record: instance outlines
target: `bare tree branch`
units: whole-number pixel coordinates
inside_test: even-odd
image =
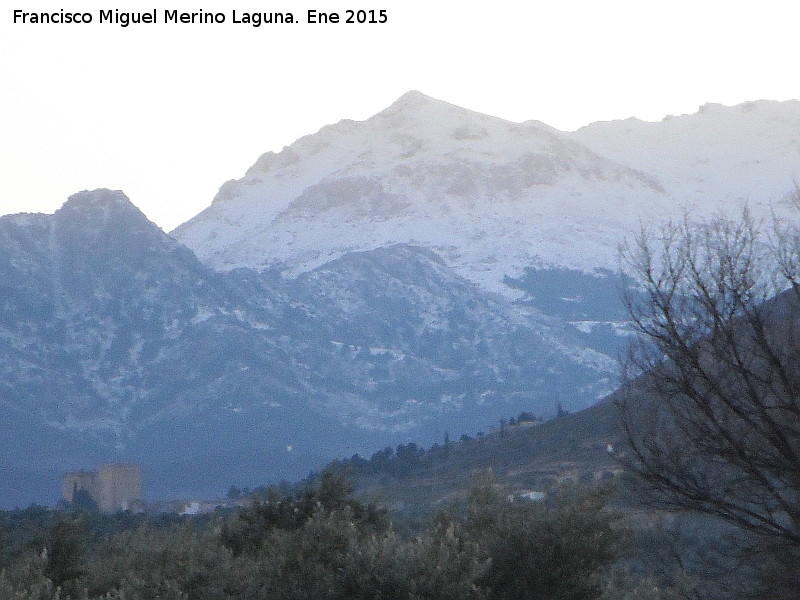
[[[660,505],[717,516],[739,527],[800,547],[800,334],[800,235],[792,229],[776,227],[772,242],[768,244],[746,210],[738,222],[719,218],[704,222],[671,224],[656,233],[643,231],[622,253],[631,276],[641,284],[643,293],[631,293],[624,299],[639,341],[631,350],[625,372],[631,379],[627,394],[619,403],[628,444],[628,466],[649,486]]]

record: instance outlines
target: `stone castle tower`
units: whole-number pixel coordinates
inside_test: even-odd
[[[142,470],[140,465],[135,463],[105,463],[99,465],[97,471],[81,471],[66,473],[62,479],[62,493],[64,501],[73,502],[76,491],[84,491],[94,500],[100,510],[107,513],[130,509],[142,499]]]

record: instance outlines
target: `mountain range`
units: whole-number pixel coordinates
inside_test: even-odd
[[[523,410],[542,416],[591,406],[616,386],[617,357],[628,335],[619,291],[630,283],[618,274],[617,246],[640,227],[685,214],[703,216],[748,205],[758,215],[790,215],[800,160],[800,102],[755,102],[733,107],[707,105],[697,113],[650,124],[634,120],[594,124],[569,134],[537,122],[509,123],[412,92],[364,122],[342,121],[257,160],[242,179],[224,183],[210,207],[168,235],[152,223],[119,191],[99,190],[75,194],[54,215],[24,214],[0,217],[0,464],[3,470],[0,507],[55,500],[60,473],[112,460],[135,460],[144,464],[146,493],[152,498],[219,494],[230,485],[255,485],[300,476],[332,459],[412,441],[426,446],[449,435],[469,434]]]
[[[345,254],[404,242],[432,249],[459,274],[494,292],[509,294],[503,279],[521,273],[526,267],[575,269],[591,273],[600,268],[618,270],[618,244],[646,224],[687,214],[697,216],[736,211],[746,204],[757,214],[790,214],[800,167],[800,102],[752,102],[733,107],[706,105],[697,113],[649,123],[633,119],[592,124],[572,133],[561,132],[539,122],[514,123],[474,112],[411,91],[365,122],[343,121],[300,139],[280,152],[263,154],[241,179],[224,183],[211,206],[172,232],[204,262],[216,269],[277,267],[289,275],[304,272]]]

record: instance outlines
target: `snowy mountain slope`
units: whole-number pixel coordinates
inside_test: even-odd
[[[172,233],[214,269],[276,267],[292,277],[347,253],[406,242],[435,250],[458,273],[491,291],[512,294],[502,279],[521,275],[525,267],[578,269],[589,273],[598,268],[617,269],[617,246],[643,224],[682,216],[683,211],[704,215],[748,203],[763,215],[776,206],[780,214],[795,184],[799,162],[800,103],[757,102],[729,108],[709,104],[697,114],[650,123],[631,120],[591,125],[574,133],[564,133],[534,121],[517,124],[466,110],[411,91],[385,110],[363,122],[343,121],[302,138],[279,153],[263,154],[242,179],[225,183],[211,206]]]
[[[634,226],[638,214],[658,212],[664,203],[661,183],[646,173],[603,158],[561,132],[535,121],[517,124],[475,113],[411,91],[385,110],[363,122],[344,121],[303,138],[281,152],[264,154],[242,179],[224,184],[212,206],[172,232],[174,236],[193,249],[200,259],[219,270],[243,266],[258,268],[275,266],[295,275],[352,251],[366,250],[398,243],[411,243],[435,250],[462,275],[494,291],[507,291],[501,278],[534,264],[577,267],[614,266],[619,229]]]
[[[16,476],[0,482],[0,506],[53,500],[60,472],[111,460],[138,460],[146,469],[150,497],[219,493],[233,483],[252,485],[302,475],[335,457],[369,452],[402,442],[432,443],[446,432],[474,432],[501,417],[525,410],[552,414],[558,401],[571,410],[587,406],[612,389],[614,364],[605,354],[585,347],[583,338],[559,320],[493,296],[458,275],[433,251],[405,244],[348,254],[290,280],[273,271],[236,270],[218,273],[200,263],[192,252],[149,222],[120,192],[98,190],[74,195],[55,215],[17,215],[0,218],[0,435],[0,470]]]
[[[717,211],[747,201],[760,213],[790,211],[788,197],[795,187],[800,125],[799,104],[759,102],[731,108],[710,106],[698,113],[654,123],[630,121],[596,124],[568,134],[536,122],[517,124],[479,114],[412,92],[365,122],[342,121],[259,159],[242,179],[225,183],[211,206],[168,236],[147,220],[121,193],[102,190],[77,194],[53,215],[18,215],[0,218],[0,453],[1,471],[15,475],[0,487],[0,504],[46,500],[59,471],[122,458],[144,462],[155,496],[218,492],[232,484],[252,485],[300,475],[332,458],[410,441],[426,445],[445,433],[473,432],[521,410],[547,415],[559,404],[572,411],[590,405],[615,385],[615,357],[626,341],[625,314],[618,297],[623,281],[615,274],[617,245],[643,222]]]
[[[712,212],[734,208],[746,203],[759,213],[768,213],[771,206],[784,214],[793,214],[785,202],[800,179],[800,101],[777,102],[761,100],[728,107],[717,104],[705,104],[696,114],[667,117],[658,124],[631,119],[621,121],[595,123],[578,130],[571,137],[603,155],[656,176],[676,203],[692,211]]]

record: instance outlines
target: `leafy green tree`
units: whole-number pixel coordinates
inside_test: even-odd
[[[234,518],[222,528],[222,542],[238,556],[243,553],[256,551],[265,544],[272,530],[295,530],[301,527],[319,512],[328,514],[348,508],[355,523],[372,527],[378,530],[386,529],[389,524],[386,512],[373,503],[364,503],[352,498],[353,486],[346,474],[340,470],[333,468],[327,468],[320,475],[317,480],[310,483],[301,491],[293,495],[283,495],[275,488],[269,488],[266,499],[256,498],[250,506],[238,512]]]
[[[407,541],[392,530],[378,532],[358,521],[349,505],[341,509],[328,512],[319,510],[299,528],[292,530],[273,530],[268,533],[266,543],[254,554],[237,557],[242,588],[237,593],[236,598],[279,598],[287,600],[371,600],[375,599],[390,600],[482,600],[486,596],[476,581],[485,570],[485,559],[481,559],[478,546],[461,538],[456,527],[428,533]]]
[[[0,571],[0,598],[18,600],[64,600],[61,592],[44,573],[47,563],[46,552],[37,552],[27,551],[15,557],[7,569]],[[73,600],[82,600],[80,595]]]
[[[65,518],[56,522],[49,532],[45,556],[46,560],[43,574],[58,588],[62,588],[66,593],[76,596],[83,587],[82,578],[85,573],[85,563],[86,537],[83,522],[79,519],[69,519]]]
[[[188,524],[156,530],[147,525],[114,535],[101,545],[94,561],[90,564],[87,575],[87,582],[92,598],[111,593],[120,593],[126,600],[151,599],[176,600],[186,598],[194,600],[226,600],[232,597],[228,591],[232,584],[232,553],[222,545],[213,529],[198,532]]]
[[[371,535],[345,556],[340,597],[358,600],[384,599],[479,600],[486,598],[486,590],[479,585],[479,580],[489,565],[477,544],[467,541],[457,524],[450,523],[442,527],[435,527],[412,540],[402,540],[394,531],[384,535]]]
[[[604,494],[589,491],[565,490],[539,502],[510,497],[507,492],[490,480],[474,487],[471,491],[466,521],[464,525],[468,538],[480,546],[489,560],[489,567],[479,583],[489,590],[489,600],[515,600],[521,598],[546,598],[550,600],[592,600],[602,597],[603,575],[618,556],[618,537],[612,525],[619,517],[604,509]]]
[[[100,514],[75,514],[40,513],[20,515],[20,523],[52,523],[44,537],[20,548],[6,570],[0,570],[0,600],[251,600],[483,600],[530,597],[558,600],[596,600],[605,568],[614,555],[615,535],[611,528],[613,517],[603,509],[602,497],[595,494],[569,493],[551,496],[547,502],[511,501],[505,491],[488,479],[472,489],[469,503],[461,513],[444,514],[409,539],[395,531],[383,510],[353,498],[351,484],[339,469],[328,469],[299,490],[281,493],[277,489],[235,515],[154,525],[145,521],[105,522]],[[94,534],[87,539],[85,525],[88,521]]]
[[[6,564],[6,544],[5,527],[0,520],[0,569],[1,571]]]

